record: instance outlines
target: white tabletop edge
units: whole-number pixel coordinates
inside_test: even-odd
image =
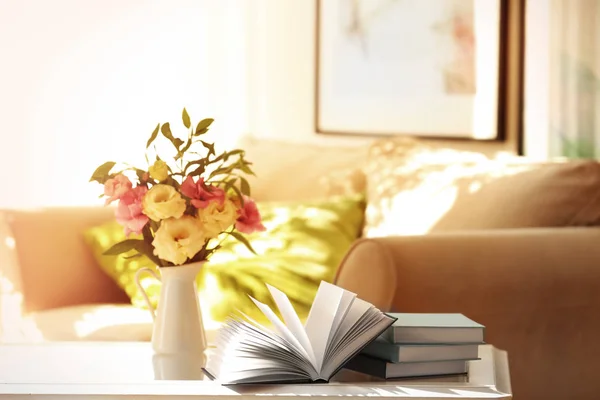
[[[486,355],[487,363],[478,364],[478,374],[492,375],[491,380],[484,380],[478,384],[466,382],[422,382],[407,380],[376,382],[334,382],[327,384],[275,385],[223,386],[217,382],[205,381],[150,381],[102,384],[97,382],[83,383],[4,383],[0,382],[0,400],[23,398],[53,400],[67,396],[71,399],[99,400],[130,399],[144,399],[161,398],[165,396],[183,396],[194,399],[204,399],[217,397],[221,400],[247,398],[268,398],[273,400],[294,399],[301,397],[337,398],[342,397],[411,398],[450,398],[473,399],[493,398],[512,399],[508,366],[508,359],[505,351],[499,350],[489,344],[481,348]],[[144,347],[148,344],[132,343],[133,347]],[[127,343],[118,343],[117,346],[127,346]]]

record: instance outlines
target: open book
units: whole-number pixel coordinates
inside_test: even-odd
[[[273,325],[271,330],[245,315],[241,318],[230,318],[221,328],[217,338],[215,351],[211,355],[205,369],[208,375],[223,384],[257,383],[306,382],[327,381],[367,345],[385,331],[395,320],[370,304],[360,299],[353,293],[323,281],[320,285],[305,324],[303,325],[286,295],[274,287],[267,285],[283,319],[283,322],[267,305],[252,299]]]

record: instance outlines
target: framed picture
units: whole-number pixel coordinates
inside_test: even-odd
[[[502,140],[502,124],[505,71],[504,65],[506,33],[506,5],[504,0],[317,0],[316,64],[316,131],[320,133],[371,135],[406,135],[484,140]]]

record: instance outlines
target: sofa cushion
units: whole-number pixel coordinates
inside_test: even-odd
[[[366,182],[363,170],[367,159],[368,146],[332,146],[243,137],[239,142],[238,146],[244,149],[257,177],[249,177],[253,198],[259,201],[297,201],[323,199],[331,196],[346,195],[358,193],[364,193]]]
[[[140,341],[151,341],[153,324],[151,316],[148,311],[130,305],[116,304],[89,304],[76,306],[58,308],[36,312],[26,316],[23,330],[25,335],[24,341]],[[213,343],[220,324],[205,318],[204,323],[208,342]]]
[[[413,140],[394,138],[376,142],[371,148],[367,169],[368,178],[367,189],[368,201],[364,233],[368,237],[395,235],[412,235],[455,230],[596,225],[600,222],[600,164],[595,161],[560,161],[536,162],[517,156],[497,156],[492,158],[480,153],[432,147]]]
[[[30,314],[25,318],[32,322],[32,328],[38,333],[41,340],[48,341],[97,340],[102,341],[149,341],[152,333],[152,318],[148,311],[139,309],[129,305],[95,304],[97,305],[82,305],[45,310]]]
[[[354,240],[359,236],[364,216],[364,200],[361,196],[334,198],[327,201],[288,203],[257,202],[267,230],[247,236],[258,255],[252,254],[239,242],[226,236],[221,244],[222,248],[211,257],[199,276],[198,281],[202,312],[220,322],[238,309],[260,320],[262,316],[247,294],[274,307],[274,303],[264,283],[271,284],[286,293],[302,318],[306,316],[321,280],[332,281],[339,263]],[[156,268],[146,257],[129,258],[113,256],[103,256],[103,252],[115,243],[125,238],[122,227],[112,221],[84,231],[85,238],[100,265],[126,292],[135,306],[145,307],[144,299],[134,281],[135,273],[142,267]],[[160,291],[160,283],[150,276],[145,276],[140,280],[153,304],[157,304]]]

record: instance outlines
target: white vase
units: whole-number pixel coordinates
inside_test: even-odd
[[[153,320],[152,347],[155,353],[160,354],[182,354],[180,353],[203,355],[207,346],[206,339],[196,285],[196,278],[205,261],[176,266],[159,267],[160,277],[152,270],[148,268],[141,268],[135,275],[136,284],[141,291],[151,313]],[[140,274],[148,272],[161,282],[160,297],[156,311],[150,302],[144,289],[140,283]]]
[[[202,355],[181,353],[182,354],[154,354],[152,359],[155,377],[155,380],[202,380],[206,377],[203,369],[206,365],[206,356]]]

